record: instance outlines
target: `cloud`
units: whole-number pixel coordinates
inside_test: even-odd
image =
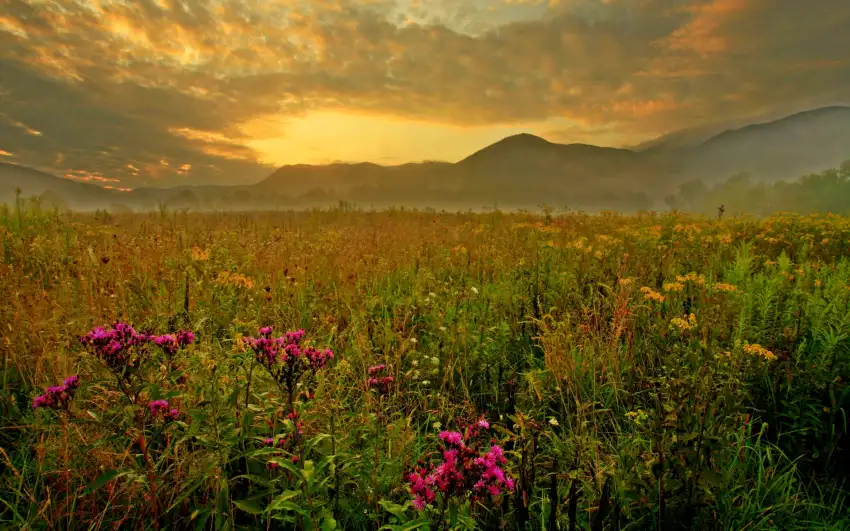
[[[616,137],[626,144],[680,128],[727,119],[850,100],[850,66],[844,50],[850,49],[850,7],[845,0],[800,1],[793,0],[510,0],[499,2],[479,0],[145,0],[108,2],[100,0],[7,0],[0,21],[0,145],[18,161],[58,172],[80,170],[118,180],[122,186],[177,184],[191,182],[248,182],[269,174],[264,155],[251,146],[263,139],[286,133],[287,123],[317,112],[365,113],[462,126],[480,126],[559,122],[566,125],[552,130],[558,140],[592,142]]]

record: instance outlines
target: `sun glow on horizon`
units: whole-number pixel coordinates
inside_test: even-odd
[[[455,162],[505,137],[521,133],[534,134],[558,142],[546,132],[557,131],[566,125],[566,120],[550,120],[520,124],[464,126],[412,120],[387,116],[340,111],[316,111],[294,119],[262,118],[243,125],[240,129],[250,140],[245,144],[260,154],[261,162],[275,166],[291,164],[324,164],[336,162],[369,162],[391,165],[432,160]]]

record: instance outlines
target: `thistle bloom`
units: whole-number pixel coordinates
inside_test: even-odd
[[[195,334],[193,332],[186,330],[182,330],[175,334],[165,334],[163,335],[150,337],[150,340],[164,351],[167,355],[172,356],[178,352],[182,348],[194,343],[196,338]]]
[[[367,385],[369,389],[373,389],[377,391],[381,394],[388,394],[394,381],[394,376],[377,376],[386,369],[386,364],[380,364],[368,368],[368,373],[370,377],[367,380]]]
[[[367,372],[371,376],[373,376],[378,373],[382,371],[386,368],[386,364],[380,364],[373,366],[369,367]]]
[[[121,322],[117,322],[109,328],[96,327],[79,340],[90,352],[103,361],[112,369],[117,369],[133,365],[134,361],[131,355],[131,349],[142,345],[150,340],[150,336],[138,333],[131,325]]]
[[[282,383],[284,379],[292,381],[286,382],[288,386],[294,385],[299,379],[304,370],[310,369],[315,372],[324,367],[335,356],[330,349],[319,350],[314,347],[302,347],[301,342],[305,334],[304,329],[286,332],[282,337],[272,338],[273,327],[264,327],[259,329],[259,337],[249,337],[245,339],[245,343],[252,348],[258,361],[266,367],[275,378]]]
[[[49,387],[45,389],[44,393],[33,400],[33,409],[41,408],[60,409],[66,409],[70,406],[70,401],[79,385],[79,376],[77,375],[66,378],[62,385]]]
[[[463,438],[460,432],[455,432],[443,431],[439,434],[439,438],[446,442],[447,445],[459,447],[464,447]]]
[[[180,412],[177,408],[169,407],[169,401],[160,399],[162,400],[156,400],[149,402],[148,406],[150,410],[151,415],[156,418],[162,418],[165,420],[176,420],[179,416]]]
[[[413,496],[413,506],[420,511],[435,501],[438,492],[445,498],[468,496],[473,502],[478,501],[484,496],[496,497],[507,491],[512,491],[515,483],[502,468],[507,461],[500,446],[492,445],[484,455],[479,455],[474,442],[466,443],[460,432],[442,431],[438,437],[447,445],[442,451],[442,462],[436,466],[432,464],[427,467],[420,460],[420,468],[407,474],[406,478],[410,486],[410,491]],[[466,429],[468,437],[475,437],[478,429],[490,427],[485,419]]]

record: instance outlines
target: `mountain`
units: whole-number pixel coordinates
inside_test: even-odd
[[[79,209],[96,208],[118,202],[124,194],[95,185],[63,179],[35,169],[10,163],[0,163],[0,203],[12,203],[15,199],[16,189],[20,189],[23,197],[41,196],[53,203],[66,205],[70,208]]]
[[[841,162],[850,158],[850,107],[835,106],[798,113],[778,120],[725,131],[712,137],[688,152],[683,161],[683,172],[691,177],[709,181],[724,180],[733,174],[747,173],[755,180],[786,180],[838,166]]]
[[[681,182],[699,179],[711,184],[745,172],[756,180],[791,179],[837,166],[850,157],[850,107],[827,107],[718,132],[715,125],[681,131],[633,149],[601,147],[583,144],[558,144],[530,134],[516,134],[484,147],[458,162],[425,162],[386,166],[366,162],[283,166],[256,184],[232,186],[184,186],[172,188],[140,188],[126,194],[64,179],[21,166],[0,163],[0,202],[9,201],[15,187],[21,187],[26,195],[39,195],[49,190],[74,208],[100,208],[118,204],[148,211],[162,204],[175,208],[206,209],[265,209],[309,207],[344,201],[377,206],[403,205],[454,208],[479,207],[496,203],[503,208],[535,206],[542,203],[575,207],[587,210],[606,209],[628,210],[662,207],[661,199],[674,191]]]

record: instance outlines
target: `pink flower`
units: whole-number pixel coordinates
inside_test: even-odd
[[[463,440],[461,433],[457,432],[441,431],[438,437],[447,443],[445,444],[461,447],[464,445]]]
[[[79,385],[79,376],[76,375],[66,378],[63,384],[58,386],[52,386],[45,389],[44,393],[33,400],[33,408],[68,409],[70,401]]]

